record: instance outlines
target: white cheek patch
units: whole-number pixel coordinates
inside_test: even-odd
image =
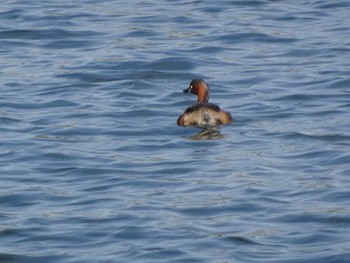
[[[189,87],[189,91],[190,93],[193,87],[191,84]]]

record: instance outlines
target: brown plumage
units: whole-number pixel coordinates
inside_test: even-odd
[[[197,103],[194,105],[186,109],[184,113],[180,115],[177,121],[177,125],[182,126],[215,126],[223,124],[228,124],[232,123],[232,118],[230,113],[221,110],[219,106],[215,104],[208,102],[210,93],[209,87],[207,83],[203,80],[199,79],[193,79],[188,88],[183,91],[188,92],[197,95]]]

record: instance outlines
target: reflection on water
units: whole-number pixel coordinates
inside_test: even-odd
[[[199,140],[214,140],[224,138],[224,135],[221,133],[220,128],[219,126],[215,127],[197,127],[202,130],[195,135],[189,136],[189,139],[201,141]]]

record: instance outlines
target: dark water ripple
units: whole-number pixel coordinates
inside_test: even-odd
[[[350,135],[349,45],[350,5],[347,1],[328,2],[320,1],[222,1],[218,4],[212,1],[95,1],[9,1],[3,1],[0,13],[0,181],[0,262],[290,262],[348,262],[350,255],[349,163]],[[211,100],[232,113],[235,124],[213,130],[177,127],[175,123],[178,115],[196,99],[181,92],[193,78],[205,78],[212,88]]]

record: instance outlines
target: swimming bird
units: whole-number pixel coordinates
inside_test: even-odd
[[[219,106],[215,104],[208,102],[210,93],[209,85],[205,81],[201,79],[193,79],[188,88],[182,92],[191,93],[197,96],[197,103],[190,107],[188,107],[182,115],[180,115],[177,121],[177,125],[182,126],[215,126],[223,124],[229,124],[233,121],[230,113],[221,110]]]

